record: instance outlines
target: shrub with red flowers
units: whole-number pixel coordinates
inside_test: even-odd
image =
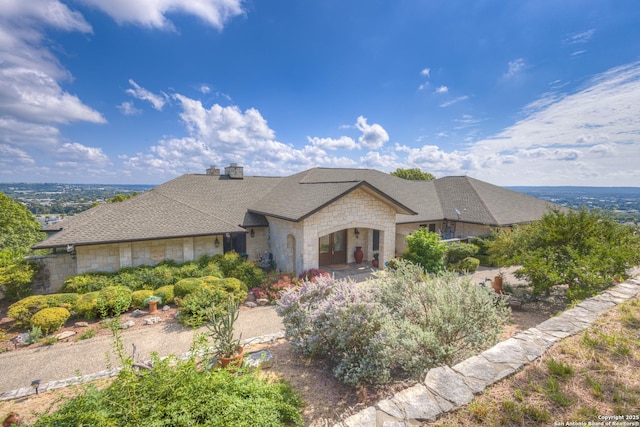
[[[270,303],[279,299],[281,291],[300,286],[300,280],[294,276],[296,274],[283,273],[279,274],[272,272],[267,275],[266,280],[262,282],[260,286],[251,289],[252,292],[257,299],[268,299]]]
[[[323,270],[316,268],[312,268],[307,270],[306,270],[297,277],[301,280],[314,281],[315,281],[315,278],[320,277],[325,277],[330,278],[331,274]]]

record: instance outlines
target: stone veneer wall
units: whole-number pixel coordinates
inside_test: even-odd
[[[251,229],[254,231],[254,237],[250,237],[250,233],[247,233],[246,242],[246,250],[248,255],[248,259],[252,261],[258,261],[262,255],[269,252],[269,227],[256,227]]]
[[[42,256],[36,256],[29,258],[40,265],[39,273],[35,277],[32,287],[34,294],[45,294],[58,292],[67,278],[76,275],[77,268],[76,259],[70,254],[67,253],[63,254],[54,254]]]
[[[271,217],[267,217],[269,224],[269,243],[270,251],[273,255],[276,263],[276,268],[281,271],[293,271],[295,266],[296,273],[300,274],[304,271],[302,247],[304,234],[303,229],[303,223],[288,221],[282,219]],[[295,251],[291,248],[287,248],[287,242],[290,235],[295,239]],[[318,261],[316,253],[316,267]]]
[[[362,245],[356,244],[353,229],[358,227],[361,231],[360,240],[366,239],[365,229],[380,229],[380,243],[379,258],[381,265],[395,256],[395,227],[396,211],[391,205],[362,189],[357,189],[304,220],[304,238],[302,242],[302,247],[304,263],[303,269],[318,268],[319,237],[344,229],[348,229],[347,238],[347,262],[354,262],[353,249],[357,246],[363,246],[363,250],[368,248],[368,242]],[[373,254],[364,254],[369,259]]]
[[[214,244],[215,236],[200,236],[182,238],[144,241],[85,246],[76,246],[77,266],[75,274],[79,274],[89,271],[116,271],[120,268],[145,265],[155,265],[164,260],[169,259],[179,262],[184,262],[194,260],[203,255],[210,255],[221,254],[223,250],[222,237],[218,237],[220,244],[217,249]]]

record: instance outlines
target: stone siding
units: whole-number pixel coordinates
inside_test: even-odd
[[[254,261],[258,261],[262,255],[269,252],[269,227],[257,227],[248,230],[246,241],[246,252],[248,255],[248,259]],[[254,235],[252,238],[249,231],[254,230]]]
[[[281,271],[295,271],[298,275],[304,271],[303,260],[303,254],[301,250],[304,240],[303,223],[294,222],[272,217],[267,217],[269,224],[269,247],[276,263],[276,268]],[[290,243],[295,242],[294,248]],[[316,253],[316,263],[318,262]]]
[[[30,259],[40,265],[39,271],[35,278],[32,287],[34,294],[42,294],[57,293],[64,284],[65,280],[70,277],[76,275],[77,267],[76,259],[70,254],[65,253],[31,257]]]
[[[195,260],[203,255],[210,255],[221,254],[223,250],[222,237],[219,237],[219,247],[215,248],[215,236],[200,236],[171,239],[155,240],[136,242],[130,242],[76,247],[77,257],[77,274],[92,271],[116,271],[123,267],[133,267],[145,265],[155,265],[168,259],[178,262],[185,262]]]
[[[366,229],[380,229],[380,244],[379,257],[381,265],[395,256],[395,221],[396,213],[393,207],[381,199],[362,189],[357,189],[304,220],[304,238],[302,242],[302,247],[304,263],[303,269],[318,268],[319,237],[347,228],[347,262],[354,262],[353,250],[358,246],[363,246],[363,250],[368,250],[369,246],[367,234],[362,232]],[[354,234],[354,228],[358,228],[361,232],[359,239],[363,244],[359,244]],[[371,259],[372,253],[365,253],[365,259]]]

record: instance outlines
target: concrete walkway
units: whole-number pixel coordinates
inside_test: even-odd
[[[0,354],[0,401],[12,398],[7,392],[27,387],[38,378],[42,384],[96,373],[118,365],[118,361],[113,352],[113,339],[110,334],[76,342],[58,343],[54,345],[8,352]],[[176,323],[166,324],[160,323],[122,332],[125,350],[131,355],[132,344],[136,344],[136,360],[149,360],[152,352],[156,352],[161,356],[173,354],[179,355],[189,352],[195,331]],[[283,325],[273,306],[266,306],[240,312],[236,327],[236,333],[241,334],[244,339],[278,333],[283,329]],[[108,367],[107,355],[113,365]]]

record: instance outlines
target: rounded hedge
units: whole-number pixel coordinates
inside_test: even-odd
[[[47,334],[56,331],[62,327],[71,315],[68,309],[61,307],[52,307],[48,308],[44,308],[33,315],[30,322],[31,327],[38,327]]]
[[[131,307],[137,309],[141,309],[145,308],[144,300],[150,296],[154,295],[154,291],[150,290],[138,290],[131,293]]]
[[[99,291],[93,291],[95,292],[90,292],[80,295],[73,307],[73,312],[89,320],[95,319],[98,315],[97,302]]]
[[[30,321],[33,315],[44,308],[57,307],[63,307],[69,309],[75,304],[78,298],[78,294],[74,293],[65,293],[61,294],[35,295],[27,297],[13,304],[9,307],[7,315],[12,318],[16,319],[16,325],[20,327],[26,327],[30,325]]]
[[[99,291],[96,302],[99,315],[104,318],[112,316],[116,316],[127,310],[131,304],[132,296],[132,291],[128,287],[122,286],[109,286]]]
[[[153,290],[153,295],[157,296],[161,298],[164,304],[170,304],[174,302],[175,295],[174,294],[174,286],[172,285],[167,285],[159,288],[154,291]]]

